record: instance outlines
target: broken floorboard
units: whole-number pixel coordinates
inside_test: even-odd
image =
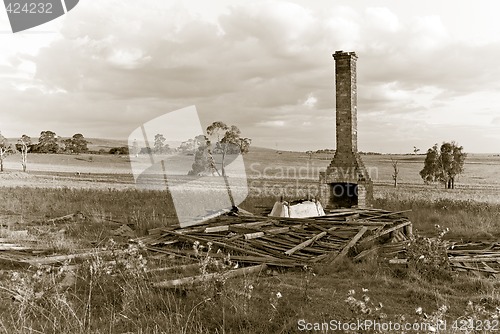
[[[375,209],[353,209],[346,210],[336,210],[324,216],[301,218],[255,216],[234,216],[224,215],[215,217],[204,224],[185,228],[155,228],[150,235],[135,240],[147,245],[148,249],[184,257],[193,257],[192,245],[197,242],[206,247],[210,245],[213,255],[220,249],[224,254],[231,254],[231,258],[251,265],[267,264],[277,266],[302,266],[322,262],[326,262],[336,264],[346,257],[353,257],[370,248],[397,241],[401,245],[401,241],[408,241],[411,236],[411,222],[404,216],[405,212],[393,212]],[[405,249],[401,248],[394,248],[394,254]]]

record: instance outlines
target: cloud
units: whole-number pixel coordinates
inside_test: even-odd
[[[369,27],[372,29],[378,29],[382,31],[392,33],[396,32],[400,29],[401,25],[398,17],[392,11],[385,7],[368,7],[365,11]]]
[[[0,84],[0,93],[5,107],[17,113],[8,117],[12,128],[22,129],[23,119],[29,119],[34,133],[52,127],[89,136],[124,137],[141,123],[167,112],[196,104],[204,127],[216,119],[238,125],[254,144],[265,146],[280,140],[291,148],[334,147],[335,104],[333,52],[337,50],[356,51],[358,55],[358,114],[360,146],[375,145],[370,150],[383,150],[387,147],[401,147],[422,136],[439,137],[438,128],[454,109],[460,115],[467,114],[458,101],[481,101],[481,94],[491,101],[493,92],[500,88],[499,44],[494,42],[475,45],[457,36],[442,15],[405,14],[396,7],[368,7],[351,4],[313,6],[290,1],[231,2],[222,9],[212,9],[209,15],[193,9],[193,4],[155,0],[147,3],[111,0],[104,3],[83,2],[65,18],[58,34],[39,46],[39,52],[34,53],[23,47],[0,63],[0,76],[10,79]],[[380,137],[389,130],[401,138],[390,145]],[[485,111],[490,120],[493,111]]]

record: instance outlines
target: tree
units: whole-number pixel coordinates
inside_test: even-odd
[[[165,144],[166,139],[165,138],[162,134],[157,134],[155,135],[154,144],[154,153],[158,154],[165,153],[169,150],[169,145],[167,144]]]
[[[204,173],[209,170],[211,170],[213,175],[214,169],[211,167],[216,165],[212,163],[211,156],[209,147],[210,143],[207,137],[203,135],[198,135],[194,140],[196,144],[197,149],[195,153],[195,160],[192,165],[192,169],[188,173],[188,175],[199,175]]]
[[[78,133],[73,135],[71,139],[74,153],[84,153],[88,151],[88,145],[90,142],[86,140],[82,134]]]
[[[426,157],[424,161],[424,167],[419,173],[422,178],[426,184],[429,183],[435,182],[439,180],[439,173],[441,169],[439,165],[439,153],[437,143],[433,147],[428,149],[427,152]]]
[[[22,160],[21,160],[23,171],[24,172],[26,172],[27,166],[27,154],[31,147],[31,139],[28,135],[23,134],[21,138],[17,141],[20,147],[21,155]]]
[[[216,121],[207,127],[208,141],[208,152],[210,160],[213,164],[213,168],[219,173],[216,167],[211,150],[211,144],[210,139],[213,138],[215,147],[219,149],[221,156],[221,173],[224,178],[228,193],[233,209],[236,209],[233,197],[230,189],[225,170],[226,158],[228,154],[244,154],[248,152],[251,143],[251,139],[241,137],[241,132],[238,127],[234,125],[228,126],[224,122]]]
[[[458,145],[453,141],[450,143],[443,143],[441,147],[441,162],[444,176],[443,181],[447,186],[448,189],[454,189],[455,177],[463,172],[464,168],[464,164],[467,154],[463,152],[463,147]]]
[[[424,181],[426,183],[439,181],[443,183],[447,189],[454,189],[455,180],[456,176],[461,174],[464,169],[464,164],[467,154],[463,151],[463,147],[452,141],[453,142],[444,142],[439,149],[437,144],[428,149],[424,164],[424,168],[420,171],[420,175]]]
[[[238,138],[239,152],[236,152],[243,155],[249,152],[250,144],[251,146],[251,139],[249,138]]]
[[[90,142],[87,141],[82,134],[78,133],[79,134],[74,134],[71,138],[63,140],[62,142],[65,146],[64,150],[70,153],[74,153],[78,154],[88,152],[88,146],[87,146]]]
[[[57,153],[59,152],[59,148],[58,139],[55,133],[51,131],[42,131],[40,135],[38,143],[36,146],[36,151],[40,153]]]
[[[114,147],[109,150],[109,154],[122,155],[128,155],[129,153],[129,147]]]
[[[64,146],[64,152],[71,153],[73,153],[73,145],[72,140],[73,139],[69,138],[61,141],[61,142]]]
[[[394,187],[397,187],[397,184],[399,172],[398,161],[392,158],[391,159],[392,166],[393,168],[393,172],[392,177],[394,181]]]
[[[12,146],[11,145],[5,137],[0,133],[0,172],[4,172],[4,160],[7,156],[8,155],[13,152]]]
[[[240,138],[241,132],[238,127],[233,125],[229,127],[224,123],[219,121],[213,123],[207,127],[207,135],[215,140],[214,144],[215,146],[214,152],[220,152],[221,156],[221,173],[225,178],[225,159],[228,154],[244,154],[248,152],[251,141],[249,138]]]

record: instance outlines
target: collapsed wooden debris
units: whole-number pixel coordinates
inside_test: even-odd
[[[378,245],[395,241],[395,237],[408,241],[411,236],[411,222],[400,212],[393,212],[377,209],[341,209],[332,211],[324,216],[301,218],[254,216],[218,216],[202,225],[185,228],[168,227],[151,230],[148,236],[136,239],[136,241],[144,243],[150,251],[162,252],[176,256],[192,257],[197,252],[191,248],[194,242],[206,245],[211,244],[214,255],[218,249],[227,254],[231,254],[232,259],[250,265],[264,264],[274,266],[292,267],[310,265],[317,263],[337,263],[347,256],[361,258],[368,254],[367,250]]]
[[[446,250],[448,262],[451,269],[456,272],[469,273],[479,277],[489,277],[500,278],[500,243],[494,242],[450,242],[447,250]],[[403,257],[404,258],[392,258],[389,260],[389,264],[407,266],[409,263],[408,259]],[[384,245],[384,248],[390,246]]]
[[[404,212],[394,212],[378,209],[335,209],[324,216],[305,218],[254,216],[245,211],[241,215],[227,214],[215,216],[203,224],[184,228],[169,226],[152,229],[147,236],[132,240],[144,245],[150,259],[167,256],[172,259],[157,267],[148,267],[148,273],[158,275],[180,272],[185,276],[187,272],[195,270],[195,275],[156,282],[152,282],[153,286],[160,288],[175,288],[217,278],[221,275],[225,278],[261,272],[269,266],[286,267],[300,267],[321,264],[339,265],[344,258],[348,257],[359,260],[375,251],[392,256],[402,253],[411,237],[412,229],[411,222],[404,216]],[[8,252],[0,252],[0,261],[7,261],[25,267],[43,265],[59,265],[63,262],[77,264],[94,256],[111,258],[116,255],[116,250],[83,250],[79,253],[63,255],[35,254],[34,250],[24,249],[21,252],[12,247]],[[234,268],[222,273],[207,273],[198,276],[200,266],[197,262],[201,256],[209,256],[215,259],[225,260],[229,254],[231,261],[239,263],[239,268]],[[121,234],[129,232],[123,225],[117,229]],[[174,266],[175,258],[180,259],[181,265]],[[197,243],[205,248],[193,247]],[[212,249],[207,254],[206,249]]]
[[[149,259],[169,257],[173,261],[168,261],[157,267],[149,267],[147,273],[157,275],[180,273],[185,276],[150,283],[157,288],[177,288],[219,278],[226,278],[262,272],[269,266],[286,267],[300,267],[318,264],[339,265],[346,256],[356,262],[374,253],[394,264],[407,266],[408,262],[405,257],[406,249],[412,237],[412,224],[404,215],[406,211],[394,212],[378,209],[340,209],[331,211],[323,216],[304,218],[254,216],[246,212],[238,216],[228,214],[215,216],[201,225],[184,228],[169,226],[152,229],[147,236],[131,240],[145,245]],[[0,238],[0,263],[12,264],[16,267],[25,267],[44,265],[59,265],[65,262],[70,262],[74,265],[95,256],[111,258],[124,251],[116,250],[82,250],[78,253],[62,255],[52,255],[49,251],[13,241],[14,238]],[[500,243],[473,242],[469,243],[450,242],[447,254],[452,270],[482,276],[500,278]],[[199,275],[200,263],[199,258],[205,256],[223,260],[229,255],[231,260],[239,263],[241,267],[231,269],[222,273],[207,273]],[[131,236],[129,227],[123,223],[114,234]],[[78,213],[57,219],[58,223],[70,219],[78,219]],[[203,245],[203,249],[193,249],[195,243]],[[180,265],[175,265],[175,258],[181,259]],[[187,272],[194,272],[195,275],[185,277]],[[212,250],[207,254],[208,245]]]
[[[494,242],[470,242],[468,243],[452,243],[447,251],[449,263],[452,269],[459,272],[469,272],[478,276],[485,276],[489,277],[500,278],[500,243]]]
[[[50,219],[47,220],[43,223],[56,224],[62,224],[74,222],[78,222],[82,221],[86,219],[85,215],[79,211],[77,211],[77,212],[63,216]]]

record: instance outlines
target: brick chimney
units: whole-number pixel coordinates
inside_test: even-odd
[[[320,200],[325,207],[334,208],[355,206],[362,207],[370,206],[373,196],[373,184],[357,150],[357,94],[356,69],[357,55],[353,52],[336,51],[333,55],[335,62],[336,100],[336,151],[333,159],[325,172],[320,173]]]

